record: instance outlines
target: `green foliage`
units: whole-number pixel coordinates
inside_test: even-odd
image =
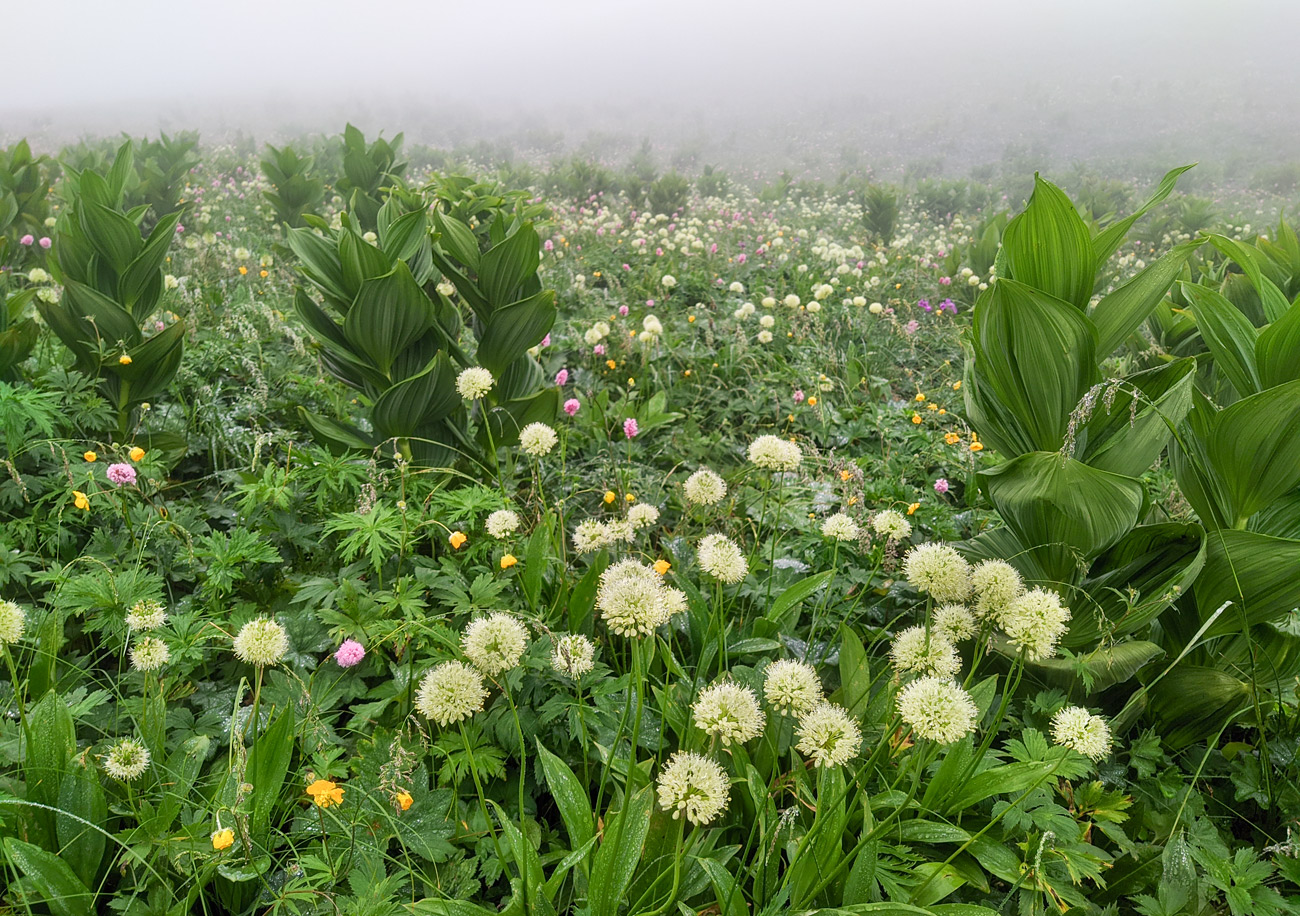
[[[261,170],[275,190],[263,192],[263,196],[275,209],[276,221],[293,229],[305,226],[304,215],[317,213],[325,197],[325,184],[314,172],[314,157],[301,155],[288,145],[278,148],[267,144],[267,157],[261,160]]]

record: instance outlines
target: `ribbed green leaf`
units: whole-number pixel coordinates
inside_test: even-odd
[[[516,359],[521,356],[530,348],[539,344],[553,326],[557,313],[554,290],[546,290],[527,299],[496,309],[492,314],[479,342],[478,362],[495,376],[500,374]]]
[[[1226,529],[1208,532],[1205,568],[1194,586],[1195,601],[1202,619],[1206,619],[1228,600],[1234,604],[1218,618],[1206,633],[1210,636],[1241,630],[1243,619],[1253,624],[1280,620],[1300,606],[1300,577],[1295,573],[1300,567],[1300,540],[1280,538],[1249,531]]]
[[[246,773],[248,782],[252,784],[250,832],[258,842],[263,843],[293,756],[295,733],[294,715],[291,706],[272,724],[256,738],[249,752]]]
[[[516,291],[526,278],[537,272],[541,240],[531,224],[524,223],[510,236],[482,255],[478,269],[479,287],[490,304],[497,308],[506,303],[514,301]]]
[[[82,229],[95,249],[118,274],[123,273],[140,252],[144,244],[138,227],[123,214],[109,207],[82,199],[79,210]]]
[[[1132,214],[1110,225],[1093,239],[1093,248],[1096,265],[1103,265],[1122,243],[1129,230],[1138,219],[1166,198],[1173,190],[1180,176],[1196,164],[1190,164],[1170,170],[1164,175],[1156,190],[1148,200]],[[1108,348],[1100,352],[1109,353]]]
[[[1191,303],[1199,331],[1218,367],[1242,397],[1258,392],[1262,388],[1255,360],[1257,332],[1246,316],[1218,292],[1197,284],[1182,283],[1181,288]]]
[[[338,253],[342,273],[344,289],[352,295],[359,295],[365,283],[382,277],[391,273],[395,266],[392,259],[377,247],[365,241],[354,232],[346,229],[339,232]]]
[[[475,273],[479,271],[480,255],[477,240],[470,228],[456,218],[434,210],[432,214],[433,223],[440,235],[436,245],[466,268]]]
[[[136,321],[121,305],[91,286],[70,280],[65,286],[62,304],[78,316],[84,316],[96,330],[90,341],[97,341],[110,350],[120,345],[131,347],[138,343],[142,336]]]
[[[1026,663],[1027,670],[1047,685],[1059,688],[1076,698],[1095,695],[1129,680],[1149,663],[1164,656],[1164,650],[1154,643],[1134,640],[1105,646],[1070,659],[1060,657]]]
[[[355,427],[328,418],[299,407],[297,412],[311,430],[314,437],[327,445],[333,453],[340,454],[352,450],[371,452],[378,442]]]
[[[569,837],[571,850],[581,849],[594,835],[594,818],[589,797],[572,770],[558,757],[545,748],[539,739],[536,746],[543,773],[550,792],[555,801]]]
[[[4,847],[10,861],[32,884],[55,916],[90,916],[95,896],[76,876],[68,865],[61,858],[34,845],[11,838],[5,838]]]
[[[118,293],[121,300],[137,321],[141,321],[148,317],[157,301],[156,289],[160,289],[162,267],[175,235],[175,228],[181,216],[180,211],[159,219],[139,254],[126,269],[119,280]]]
[[[1082,310],[1092,295],[1096,262],[1090,232],[1070,200],[1059,188],[1036,175],[1034,190],[1024,211],[1009,222],[1003,234],[1003,251],[1011,278]]]
[[[1161,301],[1186,262],[1203,243],[1197,239],[1178,246],[1144,269],[1118,289],[1101,299],[1092,311],[1090,316],[1098,332],[1098,355],[1106,357],[1142,324]]]
[[[1276,320],[1260,332],[1256,342],[1255,355],[1261,385],[1266,388],[1275,386],[1300,378],[1300,299],[1280,318]]]
[[[455,385],[456,375],[445,352],[440,350],[423,371],[390,387],[376,401],[371,413],[376,433],[383,438],[405,438],[415,435],[420,428],[445,418],[462,402]]]
[[[364,281],[344,321],[344,333],[350,345],[366,355],[381,372],[387,374],[397,355],[432,327],[434,318],[432,306],[427,297],[413,279],[406,265],[400,261],[391,272],[380,277]]]
[[[78,759],[72,763],[62,781],[58,803],[61,812],[56,816],[58,841],[62,859],[68,863],[81,882],[93,887],[106,848],[107,838],[104,832],[107,819],[107,805],[96,767]]]
[[[1131,477],[1139,477],[1159,458],[1174,429],[1183,421],[1192,405],[1192,393],[1195,380],[1195,360],[1187,358],[1132,375],[1108,398],[1100,397],[1090,418],[1076,430],[1075,458],[1093,467]],[[1135,401],[1133,387],[1142,394]]]
[[[1233,260],[1241,267],[1260,298],[1263,312],[1267,322],[1278,321],[1290,307],[1290,303],[1273,282],[1264,275],[1260,260],[1265,260],[1259,251],[1241,242],[1220,235],[1210,234],[1209,238],[1212,244],[1222,253]]]
[[[596,853],[593,864],[588,901],[591,916],[617,916],[642,854],[649,828],[654,796],[654,788],[646,785],[625,800],[622,810],[615,815],[607,816],[603,839]]]
[[[345,312],[353,297],[347,293],[337,246],[308,228],[295,228],[288,231],[287,238],[289,246],[302,265],[305,276]]]

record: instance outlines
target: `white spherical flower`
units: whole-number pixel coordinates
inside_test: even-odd
[[[486,529],[491,536],[498,539],[504,538],[516,531],[519,527],[520,520],[517,514],[511,510],[501,509],[490,514],[486,522]]]
[[[283,626],[270,618],[257,618],[245,623],[233,641],[233,648],[238,660],[260,667],[274,664],[280,661],[290,648],[287,632]]]
[[[937,677],[926,677],[912,681],[902,688],[897,697],[897,708],[902,720],[911,727],[917,736],[944,745],[953,743],[974,730],[979,710],[967,692],[953,681]]]
[[[783,300],[783,304],[788,308],[793,309],[798,307],[801,303],[800,296],[793,294],[788,294]]]
[[[577,680],[594,668],[595,645],[585,635],[569,634],[559,637],[555,642],[555,646],[552,656],[552,665],[557,672],[573,680]]]
[[[130,657],[132,665],[135,669],[146,672],[156,670],[167,664],[170,660],[170,651],[166,643],[157,637],[147,636],[138,640],[131,649]]]
[[[822,307],[820,302],[816,301],[809,302],[806,307],[807,312],[811,314],[815,314],[819,313]]]
[[[587,330],[584,334],[584,340],[588,346],[596,346],[603,339],[605,335],[600,333],[598,329],[593,327]]]
[[[667,622],[675,611],[663,580],[653,569],[633,560],[624,560],[610,566],[602,573],[597,593],[596,604],[611,631],[622,636],[636,638],[650,635],[661,625]]]
[[[149,765],[151,757],[150,753],[144,745],[133,739],[122,739],[110,748],[103,760],[103,768],[111,777],[128,782],[133,781],[143,775]]]
[[[861,749],[862,737],[858,724],[843,707],[827,702],[821,702],[799,718],[796,728],[798,750],[820,767],[832,767],[845,765],[856,757]]]
[[[927,593],[936,601],[946,603],[956,603],[964,601],[970,593],[970,567],[966,560],[950,545],[938,543],[927,543],[911,548],[904,560],[904,572],[910,584],[919,591]]]
[[[963,605],[955,604],[949,604],[938,607],[934,612],[934,629],[952,642],[961,642],[974,636],[978,628],[978,624],[974,616],[968,608]]]
[[[558,442],[558,436],[553,428],[543,422],[534,422],[526,425],[520,432],[520,446],[529,456],[540,457],[548,455]]]
[[[666,289],[671,290],[677,286],[677,281],[675,277],[666,274],[661,279],[661,285]]]
[[[774,297],[769,296],[763,298],[761,302],[762,308],[769,309],[776,307],[777,301]]]
[[[974,608],[977,615],[983,619],[998,617],[1017,597],[1024,593],[1024,586],[1019,572],[1007,562],[999,559],[990,559],[979,563],[972,572],[971,580],[976,599]]]
[[[737,294],[744,294],[744,285],[738,281],[733,281],[729,286],[729,292]]]
[[[634,530],[639,530],[653,526],[659,520],[660,512],[655,506],[641,502],[629,509],[627,518]]]
[[[456,382],[457,391],[465,400],[478,400],[484,397],[492,388],[495,380],[487,369],[480,367],[470,367],[459,373]]]
[[[518,666],[529,640],[527,628],[519,621],[505,613],[495,612],[486,617],[473,620],[466,627],[462,636],[462,649],[471,663],[488,676],[495,677]]]
[[[1070,610],[1062,605],[1058,593],[1043,589],[1034,589],[1013,600],[997,617],[998,623],[1012,644],[1023,651],[1028,660],[1041,660],[1053,657],[1057,651],[1057,644],[1066,631],[1071,615]]]
[[[436,285],[436,291],[444,297],[452,297],[456,292],[456,287],[450,282],[444,279]]]
[[[806,663],[783,659],[770,663],[765,671],[764,697],[777,712],[784,715],[801,715],[809,711],[823,699],[823,688],[814,668]]]
[[[697,548],[697,559],[701,568],[724,583],[733,584],[741,581],[747,573],[747,562],[739,546],[732,540],[721,534],[711,534],[702,539]]]
[[[773,435],[764,435],[753,441],[748,448],[748,460],[757,466],[768,470],[791,471],[796,470],[802,459],[802,452],[797,444]]]
[[[821,533],[826,537],[839,541],[847,541],[856,540],[860,534],[860,529],[856,521],[844,513],[837,513],[828,517],[821,526]]]
[[[459,661],[446,661],[437,665],[424,676],[416,693],[415,708],[421,714],[444,727],[461,721],[482,710],[488,691],[484,688],[481,675],[472,667]]]
[[[868,309],[871,314],[878,315],[884,311],[883,305],[879,302],[872,302],[868,308]]]
[[[131,632],[147,631],[161,627],[166,622],[166,612],[164,606],[155,600],[145,599],[134,604],[126,616],[126,624]]]
[[[6,645],[16,643],[22,636],[25,628],[26,616],[21,606],[9,600],[0,600],[0,645]]]
[[[910,536],[912,532],[912,526],[903,514],[893,509],[888,509],[877,513],[872,519],[873,530],[879,535],[885,536],[890,540],[898,541]]]
[[[719,739],[723,745],[742,744],[760,735],[764,729],[765,719],[756,697],[752,690],[730,681],[722,681],[702,690],[693,707],[694,723],[704,732]]]
[[[604,522],[605,544],[614,544],[620,542],[631,544],[634,540],[635,530],[632,523],[629,519],[612,519]]]
[[[1092,714],[1082,707],[1073,706],[1061,709],[1054,716],[1051,723],[1053,740],[1058,744],[1071,749],[1096,761],[1101,760],[1109,754],[1112,741],[1111,731],[1106,721],[1100,717]]]
[[[662,334],[663,330],[662,322],[654,315],[648,315],[643,318],[642,324],[644,332],[656,337]]]
[[[765,313],[759,320],[760,326],[765,329],[771,329],[775,324],[775,320],[773,316]]]
[[[689,476],[684,485],[684,494],[688,502],[698,505],[710,505],[718,503],[726,496],[727,486],[724,480],[712,470],[706,467],[702,467]]]
[[[726,809],[729,799],[729,780],[725,771],[714,761],[694,753],[677,751],[662,768],[658,781],[658,797],[662,809],[671,813],[674,820],[684,816],[691,824],[699,826],[706,825],[714,820]]]
[[[914,626],[898,634],[891,647],[891,661],[899,676],[915,675],[932,676],[937,675],[954,676],[960,669],[960,659],[952,643],[936,630],[929,630],[922,626]]]
[[[757,342],[761,344],[770,344],[773,340],[773,336],[771,332],[767,330],[761,330],[756,336]]]
[[[577,524],[575,528],[573,539],[574,548],[579,554],[592,552],[605,546],[608,542],[608,533],[605,525],[598,520],[592,519],[587,519]]]

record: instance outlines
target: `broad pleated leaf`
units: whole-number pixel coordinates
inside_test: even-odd
[[[525,279],[537,271],[539,259],[540,241],[537,233],[530,224],[523,224],[510,236],[484,253],[481,258],[478,270],[479,287],[489,302],[496,308],[513,301],[515,292]]]
[[[1149,663],[1163,657],[1166,653],[1158,645],[1147,641],[1129,641],[1098,648],[1070,659],[1061,657],[1026,663],[1026,669],[1044,683],[1065,690],[1073,699],[1095,695],[1130,679]]]
[[[1137,373],[1124,380],[1123,386],[1115,389],[1107,405],[1105,396],[1099,397],[1091,416],[1077,431],[1074,457],[1090,466],[1131,477],[1139,477],[1159,458],[1173,432],[1191,409],[1195,377],[1195,360],[1181,359],[1156,368]],[[1135,388],[1142,394],[1135,402],[1131,388]]]
[[[380,277],[364,281],[344,322],[344,332],[350,344],[360,350],[385,375],[399,353],[433,326],[433,308],[427,297],[413,279],[406,265],[399,261],[391,272]]]
[[[1218,292],[1197,284],[1183,283],[1180,287],[1191,302],[1199,330],[1217,366],[1242,397],[1258,392],[1262,388],[1255,360],[1257,331],[1244,314]]]
[[[516,359],[541,342],[553,325],[557,314],[554,291],[546,290],[534,296],[498,309],[493,313],[479,342],[478,355],[479,364],[498,376]]]
[[[1300,299],[1281,317],[1259,332],[1255,350],[1256,364],[1261,385],[1266,388],[1283,384],[1300,378]]]
[[[1259,295],[1263,312],[1268,322],[1278,321],[1290,307],[1290,303],[1273,282],[1263,272],[1261,262],[1267,259],[1259,251],[1241,242],[1220,235],[1210,234],[1209,239],[1216,248],[1239,265]]]
[[[1205,567],[1194,588],[1196,604],[1202,619],[1207,619],[1227,600],[1234,604],[1219,617],[1207,632],[1210,636],[1241,630],[1243,618],[1252,625],[1282,619],[1300,606],[1300,576],[1296,572],[1300,567],[1300,540],[1278,538],[1249,531],[1225,529],[1208,533]]]
[[[1132,225],[1142,216],[1165,199],[1173,190],[1180,175],[1192,168],[1196,164],[1189,164],[1171,170],[1165,174],[1154,193],[1132,214],[1108,226],[1092,240],[1096,265],[1103,265],[1122,243]]]
[[[423,426],[443,419],[462,403],[455,386],[456,375],[445,353],[440,351],[422,372],[387,389],[375,402],[372,413],[375,432],[384,438],[413,436]]]
[[[1093,309],[1090,316],[1098,332],[1098,355],[1106,357],[1142,324],[1161,301],[1186,262],[1201,245],[1202,241],[1191,241],[1178,246],[1144,269],[1118,289],[1101,299]]]
[[[1024,211],[1009,222],[1003,234],[1003,247],[1010,278],[1039,290],[1081,309],[1087,305],[1093,290],[1096,261],[1090,232],[1071,201],[1059,188],[1036,175],[1034,190]]]

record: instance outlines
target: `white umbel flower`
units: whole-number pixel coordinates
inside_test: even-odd
[[[919,675],[926,676],[954,676],[960,669],[960,659],[952,643],[940,633],[922,626],[914,626],[898,634],[891,647],[891,659],[896,672],[901,676]]]
[[[725,481],[717,474],[707,467],[702,467],[689,476],[684,485],[684,494],[688,502],[697,505],[712,505],[718,503],[726,496],[727,488]]]
[[[697,547],[697,557],[700,567],[723,583],[734,584],[743,580],[747,572],[747,561],[738,545],[724,535],[714,533],[703,538]]]
[[[436,666],[425,675],[421,682],[415,698],[415,708],[424,716],[444,727],[465,720],[483,709],[488,692],[483,685],[482,676],[472,667],[459,661],[445,661]]]
[[[146,672],[156,670],[167,664],[170,660],[170,650],[164,641],[156,637],[146,636],[138,640],[131,649],[130,656],[132,665],[135,669]]]
[[[126,616],[126,623],[130,631],[135,632],[152,630],[160,627],[166,622],[166,612],[164,606],[155,600],[145,599],[134,604]]]
[[[904,560],[904,572],[910,584],[919,591],[929,594],[935,601],[945,603],[958,603],[964,601],[970,593],[970,567],[966,560],[950,545],[939,543],[927,543],[911,548]]]
[[[259,667],[263,667],[277,663],[282,659],[289,649],[289,642],[287,632],[281,624],[269,618],[257,618],[245,623],[234,639],[233,646],[235,654],[239,660]]]
[[[963,605],[955,604],[948,604],[937,608],[934,612],[933,622],[935,631],[941,634],[954,643],[961,642],[974,636],[978,629],[977,621],[969,609]]]
[[[748,448],[748,458],[751,463],[763,469],[778,471],[793,471],[798,467],[802,459],[802,452],[797,444],[773,435],[764,435],[753,441]]]
[[[528,630],[522,623],[505,613],[495,612],[488,616],[475,619],[467,625],[462,635],[462,648],[466,656],[473,665],[489,677],[495,677],[518,666],[528,643]]]
[[[480,367],[471,367],[461,371],[456,380],[456,387],[459,394],[466,400],[478,400],[484,397],[492,388],[495,380],[487,369]]]
[[[897,696],[897,708],[902,720],[911,727],[917,736],[944,745],[954,743],[974,730],[979,710],[968,693],[951,680],[937,677],[925,677],[913,681],[904,686]]]
[[[520,445],[524,452],[533,457],[543,457],[550,453],[558,442],[558,436],[555,430],[547,424],[540,422],[532,422],[523,427],[519,436]]]
[[[650,635],[678,610],[661,578],[653,569],[633,560],[623,560],[611,566],[602,573],[597,593],[596,604],[611,631],[622,636],[636,638]]]
[[[719,739],[723,745],[742,744],[760,735],[764,729],[765,719],[757,699],[752,690],[730,681],[723,681],[710,686],[700,693],[693,707],[695,725],[706,733]]]
[[[878,534],[895,541],[902,540],[910,536],[912,532],[912,526],[903,514],[894,509],[888,509],[877,513],[872,520],[873,530]]]
[[[26,622],[26,614],[20,605],[8,600],[0,600],[0,645],[7,645],[15,643],[22,638]]]
[[[556,671],[570,679],[577,680],[594,668],[595,645],[587,637],[579,634],[568,634],[557,638],[552,655],[552,664]]]
[[[850,541],[855,540],[859,537],[860,529],[856,521],[844,513],[837,513],[828,517],[821,526],[821,533],[826,537],[839,541]]]
[[[1088,712],[1085,708],[1074,706],[1060,709],[1054,716],[1051,723],[1053,739],[1057,744],[1074,750],[1095,761],[1101,760],[1109,754],[1112,742],[1112,736],[1109,726],[1105,720]]]
[[[133,739],[122,739],[110,748],[103,760],[104,770],[112,777],[127,782],[134,781],[144,774],[150,764],[151,754],[144,745]]]
[[[674,820],[684,817],[692,824],[699,826],[706,825],[714,820],[726,809],[729,799],[729,780],[725,771],[714,761],[694,753],[677,751],[661,769],[658,781],[658,796],[661,808],[671,813]]]
[[[515,532],[520,526],[519,516],[511,510],[503,509],[495,511],[489,515],[486,524],[486,529],[491,536],[498,539],[502,539]]]
[[[768,703],[780,714],[797,716],[808,712],[823,699],[823,689],[816,672],[811,665],[793,660],[783,659],[770,663],[765,671],[764,696]]]
[[[573,536],[574,549],[580,554],[592,552],[605,546],[608,542],[608,533],[604,524],[595,519],[587,519],[577,524]]]
[[[819,767],[831,767],[842,766],[856,757],[861,749],[862,737],[858,724],[843,707],[827,702],[822,702],[799,718],[796,728],[798,750]]]
[[[1059,595],[1054,592],[1042,589],[1034,589],[1013,600],[998,616],[998,622],[1012,644],[1023,651],[1028,660],[1040,660],[1053,657],[1057,651],[1057,645],[1066,631],[1071,615],[1069,608],[1062,606]]]
[[[976,614],[982,619],[996,618],[1018,597],[1025,591],[1019,572],[1007,562],[996,558],[979,563],[972,572],[971,580],[976,599],[974,607]]]
[[[638,530],[650,527],[657,523],[660,516],[659,509],[650,504],[640,503],[628,510],[628,520],[634,529]]]

